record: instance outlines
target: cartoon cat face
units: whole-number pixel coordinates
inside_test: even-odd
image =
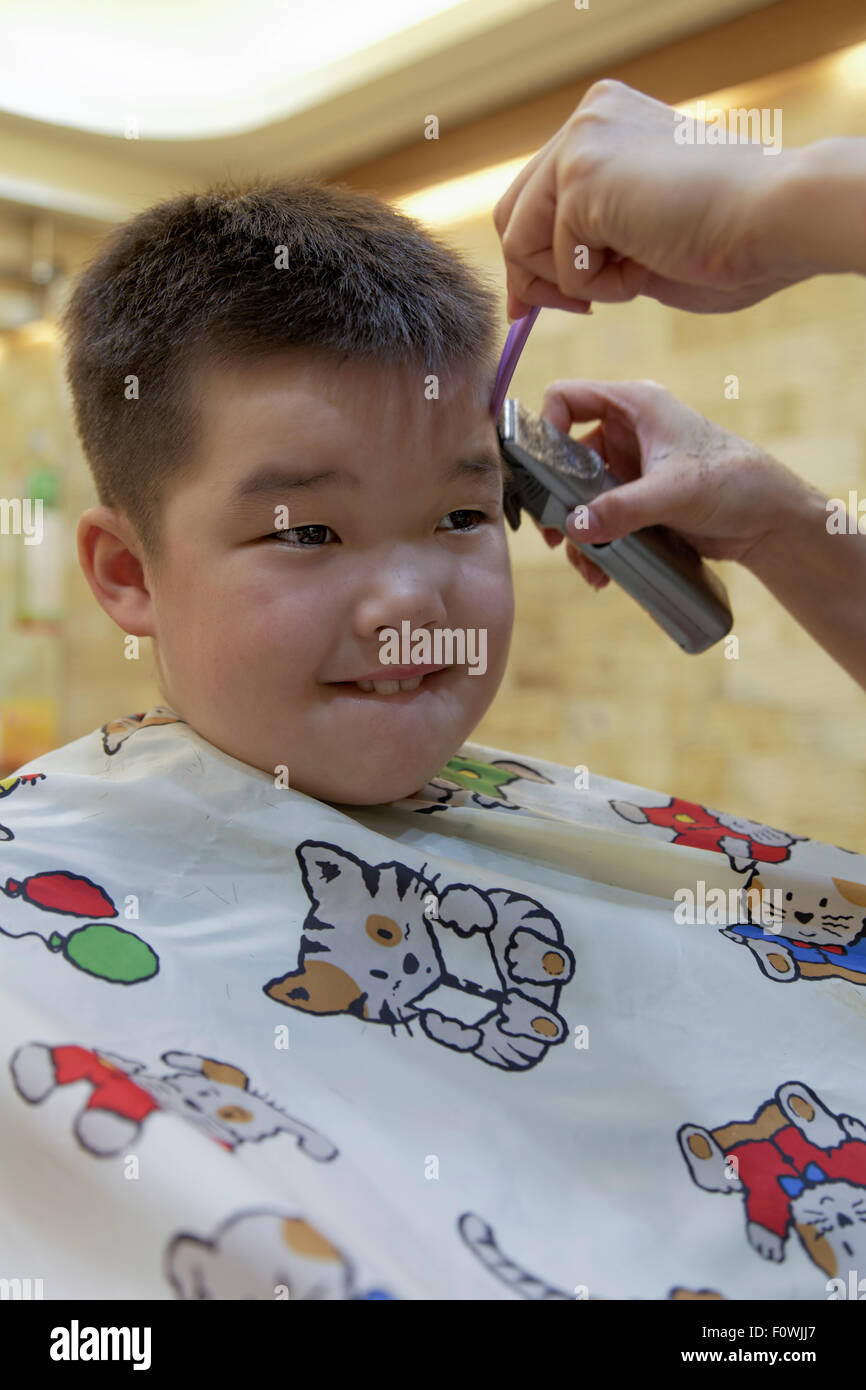
[[[719,823],[738,835],[751,840],[758,844],[770,847],[786,847],[791,845],[797,837],[793,836],[787,832],[745,818],[714,810],[712,813]]]
[[[824,879],[819,887],[799,884],[792,888],[767,892],[761,879],[755,878],[746,893],[751,920],[759,920],[756,914],[763,908],[764,922],[771,920],[770,929],[789,938],[850,948],[866,932],[866,885],[839,879]]]
[[[265,992],[278,1002],[319,1014],[350,1012],[361,1018],[390,1024],[404,1021],[415,1014],[414,1001],[442,981],[443,967],[434,936],[425,919],[425,897],[431,892],[431,883],[399,862],[371,866],[333,845],[307,842],[296,849],[305,886],[313,905],[305,923],[298,969],[270,982]]]
[[[866,1188],[844,1180],[826,1180],[807,1186],[791,1203],[791,1213],[795,1226],[810,1257],[831,1277],[846,1277],[850,1269],[866,1271]]]
[[[216,1139],[233,1141],[258,1140],[277,1133],[282,1126],[282,1117],[264,1100],[247,1090],[241,1090],[235,1086],[212,1081],[201,1075],[181,1073],[170,1077],[137,1077],[165,1110],[179,1114],[195,1123]]]

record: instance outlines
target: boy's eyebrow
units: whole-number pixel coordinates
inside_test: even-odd
[[[229,499],[229,506],[237,506],[253,496],[281,496],[304,489],[316,489],[328,483],[341,482],[357,487],[359,483],[358,476],[343,469],[328,469],[315,472],[293,470],[277,465],[265,465],[237,483]],[[504,476],[504,464],[501,454],[491,449],[459,459],[444,476],[442,482],[449,483],[464,478],[481,479]]]

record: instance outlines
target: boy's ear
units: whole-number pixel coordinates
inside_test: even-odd
[[[77,531],[77,551],[80,566],[95,597],[102,608],[125,633],[142,636],[153,636],[153,620],[152,603],[140,557],[141,547],[128,521],[115,510],[102,505],[85,510],[79,521]]]

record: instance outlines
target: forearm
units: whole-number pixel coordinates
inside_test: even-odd
[[[835,137],[780,153],[778,166],[769,172],[756,213],[767,255],[779,258],[781,270],[795,269],[805,275],[852,272],[866,274],[866,137]],[[769,156],[768,164],[777,157]]]
[[[848,532],[836,534],[828,530],[827,498],[800,481],[780,502],[777,525],[742,561],[810,635],[866,690],[866,535]],[[856,526],[857,519],[854,515],[848,524]]]

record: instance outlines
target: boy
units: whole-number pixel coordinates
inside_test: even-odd
[[[100,497],[79,523],[79,558],[97,599],[123,632],[152,637],[163,703],[106,724],[5,779],[2,991],[4,1258],[10,1270],[43,1271],[45,1298],[817,1298],[866,1262],[857,1209],[866,1195],[866,1114],[860,1082],[866,876],[864,857],[666,795],[595,776],[583,790],[566,767],[465,742],[494,697],[506,663],[514,606],[501,504],[502,468],[489,403],[499,344],[493,294],[454,253],[375,198],[302,180],[175,197],[117,229],[82,276],[67,312],[69,375],[80,436]],[[448,651],[386,662],[382,638],[408,632],[483,634],[474,666]]]
[[[513,617],[513,598],[501,500],[503,466],[489,407],[500,336],[494,296],[453,256],[393,212],[304,184],[284,194],[252,191],[223,206],[219,198],[177,200],[125,227],[71,307],[71,381],[80,427],[101,496],[115,505],[87,512],[79,528],[82,564],[97,599],[124,632],[153,637],[163,699],[215,746],[268,773],[286,765],[292,788],[321,799],[372,805],[408,795],[437,773],[482,718],[503,678]],[[413,698],[360,691],[354,681],[381,667],[379,632],[406,621],[412,633],[428,628],[487,629],[486,670],[473,672],[444,658],[449,670],[426,676]],[[327,473],[331,478],[294,485],[280,473]],[[129,375],[139,381],[136,400],[117,387]]]

